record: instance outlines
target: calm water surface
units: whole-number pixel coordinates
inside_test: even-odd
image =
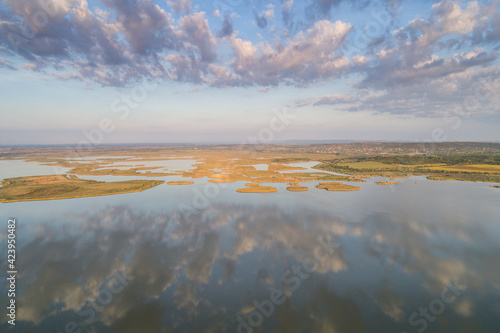
[[[2,218],[15,217],[17,221],[17,322],[14,328],[1,317],[0,332],[312,332],[497,332],[500,324],[500,190],[491,188],[485,183],[427,181],[424,176],[401,179],[398,186],[378,186],[373,183],[381,179],[376,177],[358,185],[363,189],[352,192],[328,192],[313,188],[318,182],[301,183],[312,188],[306,192],[287,192],[285,184],[273,184],[280,189],[276,193],[253,194],[235,193],[245,183],[210,184],[204,178],[189,186],[159,186],[144,192],[102,197],[0,204]],[[6,249],[6,225],[2,224],[0,248]],[[0,302],[7,305],[7,291],[5,283],[0,290]],[[166,180],[187,179],[177,177],[162,177]],[[1,267],[6,267],[6,258],[1,257]],[[102,176],[117,180],[125,177]]]

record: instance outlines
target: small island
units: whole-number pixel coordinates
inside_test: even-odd
[[[321,183],[315,186],[317,188],[321,189],[325,189],[328,191],[352,191],[359,190],[362,188],[361,187],[349,185],[346,185],[342,183],[336,182],[327,182],[325,183]]]
[[[308,189],[308,187],[304,186],[288,186],[287,189],[289,191],[307,191]]]
[[[47,175],[45,176],[36,176],[9,178],[2,180],[2,186],[0,189],[0,202],[7,202],[32,201],[47,200],[66,199],[110,195],[137,192],[143,191],[164,183],[162,180],[133,180],[127,181],[107,182],[81,179],[74,175]]]
[[[253,185],[244,188],[238,189],[237,188],[236,192],[243,193],[259,193],[276,192],[277,190],[277,188],[269,186],[261,186],[258,184],[251,184]]]
[[[171,181],[166,183],[168,185],[189,185],[194,184],[194,181]]]
[[[387,181],[382,181],[378,182],[375,182],[375,184],[380,185],[395,185],[399,184],[399,182]]]

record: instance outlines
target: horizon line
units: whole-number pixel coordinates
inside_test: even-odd
[[[403,140],[284,140],[265,143],[252,143],[230,142],[220,142],[216,141],[212,142],[150,142],[142,143],[138,142],[116,143],[104,143],[87,148],[111,147],[118,146],[213,146],[217,145],[240,146],[271,145],[296,144],[301,144],[305,145],[310,144],[320,144],[365,143],[386,143],[427,144],[462,143],[500,143],[500,141],[464,141],[460,140],[456,141],[427,142]],[[71,143],[72,144],[22,144],[0,145],[0,148],[38,147],[77,147],[80,145]]]

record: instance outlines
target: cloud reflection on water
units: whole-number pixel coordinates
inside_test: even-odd
[[[317,237],[322,236],[339,245],[338,251],[319,263],[318,268],[262,325],[265,332],[376,332],[385,327],[395,331],[413,329],[407,322],[408,315],[440,294],[444,280],[457,279],[475,292],[453,303],[434,326],[452,330],[460,324],[466,324],[486,332],[490,329],[477,323],[493,316],[500,303],[499,297],[487,296],[492,284],[500,280],[495,253],[500,253],[500,245],[493,241],[481,224],[469,224],[460,219],[429,225],[409,217],[404,219],[374,212],[359,223],[348,222],[326,213],[313,213],[300,207],[293,211],[285,211],[276,206],[270,206],[221,205],[212,207],[181,220],[176,212],[166,215],[133,210],[126,206],[111,206],[101,211],[64,217],[71,221],[58,229],[44,223],[33,228],[34,237],[20,249],[18,311],[19,328],[33,328],[35,332],[64,330],[64,325],[71,320],[82,324],[87,318],[76,314],[99,295],[99,287],[116,272],[122,271],[134,278],[122,291],[113,295],[113,300],[100,311],[92,323],[81,326],[83,332],[191,332],[210,332],[235,331],[237,316],[247,314],[254,309],[253,302],[264,300],[273,289],[288,289],[281,277],[289,266],[313,255]]]

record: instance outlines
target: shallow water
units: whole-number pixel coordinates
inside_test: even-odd
[[[18,320],[13,330],[2,317],[1,332],[64,332],[67,325],[78,325],[82,332],[406,332],[497,332],[500,322],[500,190],[491,188],[487,183],[429,181],[422,177],[399,178],[400,185],[380,186],[373,183],[383,178],[374,177],[365,183],[356,183],[362,190],[350,192],[330,192],[313,188],[319,182],[302,182],[311,189],[306,192],[288,192],[284,183],[277,183],[278,192],[252,194],[236,193],[235,189],[243,187],[245,182],[214,184],[199,178],[190,186],[161,185],[143,192],[101,197],[0,204],[1,215],[17,218],[18,264]],[[7,292],[4,284],[0,290],[0,300],[5,304]],[[5,228],[1,233],[0,248],[6,248]],[[173,175],[165,180],[188,179]],[[101,176],[116,179],[137,177]]]
[[[65,168],[53,165],[47,165],[48,163],[44,163],[46,165],[42,165],[36,162],[28,162],[21,160],[0,160],[0,180],[5,178],[20,177],[42,175],[48,175],[63,174],[70,170],[70,168]]]
[[[153,161],[149,160],[142,160],[133,159],[128,160],[115,162],[103,165],[104,166],[96,170],[106,170],[111,169],[128,170],[132,168],[148,168],[163,167],[159,169],[143,170],[139,170],[138,173],[146,173],[146,171],[155,172],[166,172],[164,171],[172,172],[181,170],[186,171],[194,168],[194,164],[199,163],[199,161],[192,159],[172,160],[174,159],[156,160]]]

